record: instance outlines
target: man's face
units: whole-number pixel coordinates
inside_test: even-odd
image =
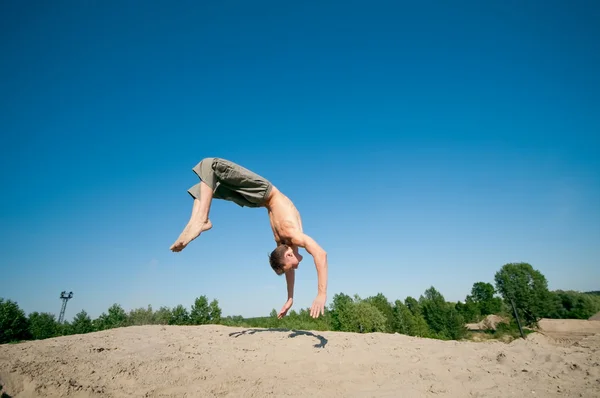
[[[292,269],[298,269],[299,263],[303,260],[303,256],[299,254],[297,247],[290,247],[286,252],[284,256],[284,264],[283,269],[285,273]]]

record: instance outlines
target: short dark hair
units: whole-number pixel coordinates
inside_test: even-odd
[[[280,244],[270,253],[269,258],[269,262],[271,267],[277,275],[281,275],[284,273],[283,268],[283,261],[285,252],[290,248],[284,244]]]

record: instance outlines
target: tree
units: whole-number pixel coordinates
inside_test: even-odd
[[[50,338],[58,336],[58,324],[55,318],[55,315],[50,313],[44,313],[34,312],[29,315],[28,319],[29,321],[29,328],[32,338],[37,340]]]
[[[128,318],[126,313],[122,307],[119,304],[115,303],[108,310],[108,314],[103,312],[97,319],[93,321],[94,329],[98,331],[103,330],[115,328],[124,327],[128,325]]]
[[[495,275],[496,288],[506,302],[509,306],[512,298],[520,316],[526,325],[531,326],[536,325],[538,320],[546,314],[552,312],[552,298],[547,286],[547,281],[544,275],[527,263],[507,263]]]
[[[365,301],[353,302],[348,308],[341,320],[341,330],[348,332],[368,333],[373,332],[384,332],[386,325],[386,320],[384,315],[373,305]]]
[[[347,313],[352,305],[354,300],[349,296],[343,293],[338,293],[333,296],[332,303],[330,304],[331,318],[331,322],[332,330],[337,331],[343,330],[343,325],[342,325],[344,318],[347,318]]]
[[[74,334],[72,327],[72,325],[67,321],[63,320],[62,324],[57,322],[57,336],[65,336]]]
[[[390,333],[394,331],[394,310],[392,305],[382,293],[378,293],[376,296],[368,297],[365,301],[371,304],[377,308],[384,316],[386,320],[384,331]]]
[[[559,290],[552,293],[556,300],[556,310],[551,314],[544,315],[547,317],[569,319],[588,319],[600,311],[600,297],[573,291],[565,291]]]
[[[408,335],[413,335],[415,321],[414,316],[407,306],[399,300],[396,300],[393,310],[394,314],[393,331],[403,334]]]
[[[125,311],[121,305],[114,303],[108,310],[108,325],[112,328],[116,328],[123,327],[128,325],[128,319],[127,315]]]
[[[431,337],[431,331],[423,315],[421,307],[419,303],[414,297],[408,296],[404,303],[414,317],[414,327],[413,331],[411,335],[421,337]]]
[[[138,308],[130,311],[129,316],[128,315],[130,325],[147,325],[154,324],[154,315],[151,304],[146,308]]]
[[[170,318],[168,324],[171,325],[185,325],[190,324],[190,316],[186,307],[180,304],[172,310]]]
[[[477,322],[480,320],[481,312],[480,308],[478,304],[474,302],[472,297],[468,295],[466,298],[465,303],[460,302],[460,301],[455,304],[455,307],[459,314],[461,314],[465,320],[465,322]]]
[[[221,315],[222,313],[218,303],[218,299],[213,299],[210,304],[209,307],[209,315],[210,323],[213,324],[219,324],[221,321]]]
[[[0,344],[8,343],[13,341],[26,340],[31,337],[28,328],[28,320],[23,310],[19,307],[17,303],[11,300],[5,300],[0,297]]]
[[[278,318],[278,314],[277,310],[273,308],[269,315],[269,316],[261,327],[270,328],[276,328],[278,325],[280,321]]]
[[[494,297],[496,292],[492,284],[488,283],[480,282],[476,282],[473,286],[471,292],[471,296],[474,302],[478,305],[481,315],[485,316],[491,314],[496,314],[502,311],[502,300],[498,297]]]
[[[421,313],[421,309],[418,301],[414,298],[410,296],[407,296],[405,300],[405,304],[409,310],[410,310],[413,315],[416,315]]]
[[[446,303],[444,297],[432,286],[425,291],[423,296],[420,297],[419,304],[424,317],[432,331],[436,333],[442,333],[446,327],[445,321]]]
[[[171,317],[172,313],[171,309],[167,307],[163,306],[162,305],[154,314],[154,320],[155,324],[165,325],[169,324],[169,321]]]
[[[442,294],[432,286],[425,291],[424,295],[420,297],[419,304],[421,308],[423,316],[432,332],[436,334],[438,338],[445,339],[458,339],[463,337],[466,331],[464,324],[464,319],[456,310],[455,305],[446,302]]]
[[[448,304],[447,308],[446,319],[446,329],[445,333],[450,339],[457,340],[464,338],[467,332],[464,319],[461,314],[458,313],[453,305]]]
[[[76,314],[71,325],[70,330],[70,334],[83,334],[92,332],[94,330],[91,318],[89,316],[86,311],[83,310]]]
[[[210,310],[208,300],[206,296],[202,295],[196,299],[190,313],[190,321],[192,325],[201,325],[208,324],[210,320]]]

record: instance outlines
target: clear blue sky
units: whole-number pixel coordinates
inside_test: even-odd
[[[65,318],[84,308],[94,318],[116,301],[126,308],[190,305],[200,295],[218,299],[225,315],[261,316],[281,307],[286,299],[285,280],[271,271],[266,256],[275,247],[265,209],[241,208],[232,203],[214,201],[210,215],[215,227],[177,255],[168,250],[189,218],[191,199],[185,191],[199,180],[190,169],[205,156],[218,156],[233,160],[268,178],[294,201],[302,214],[305,229],[329,254],[329,302],[336,292],[366,296],[382,292],[391,300],[420,295],[433,284],[449,300],[462,300],[476,281],[493,282],[494,273],[507,262],[529,262],[548,278],[550,289],[598,290],[600,285],[600,8],[595,1],[409,2],[233,2],[38,2],[3,2],[0,8],[0,178],[0,255],[2,282],[0,297],[16,300],[25,311],[59,312],[61,290],[74,291]],[[312,258],[307,255],[297,274],[295,309],[309,306],[316,295],[317,280]]]

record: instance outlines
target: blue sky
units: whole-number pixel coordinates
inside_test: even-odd
[[[529,262],[548,278],[550,289],[600,290],[600,62],[598,2],[418,2],[270,2],[151,2],[4,2],[0,7],[0,102],[1,157],[0,236],[3,297],[17,301],[25,311],[59,312],[61,290],[74,291],[65,316],[70,319],[83,308],[94,318],[116,301],[126,308],[190,305],[200,295],[218,299],[225,315],[261,316],[281,307],[286,299],[285,280],[271,271],[266,258],[274,244],[265,209],[240,208],[229,202],[214,201],[210,212],[214,227],[177,255],[168,250],[187,221],[192,203],[186,190],[198,181],[191,169],[202,157],[217,156],[233,160],[269,179],[298,205],[306,232],[324,247],[329,256],[329,302],[337,291],[364,297],[382,292],[391,300],[420,295],[432,284],[450,300],[463,300],[475,281],[493,282],[494,273],[506,262]],[[307,255],[297,274],[295,309],[309,306],[316,295],[317,279],[311,257]]]

